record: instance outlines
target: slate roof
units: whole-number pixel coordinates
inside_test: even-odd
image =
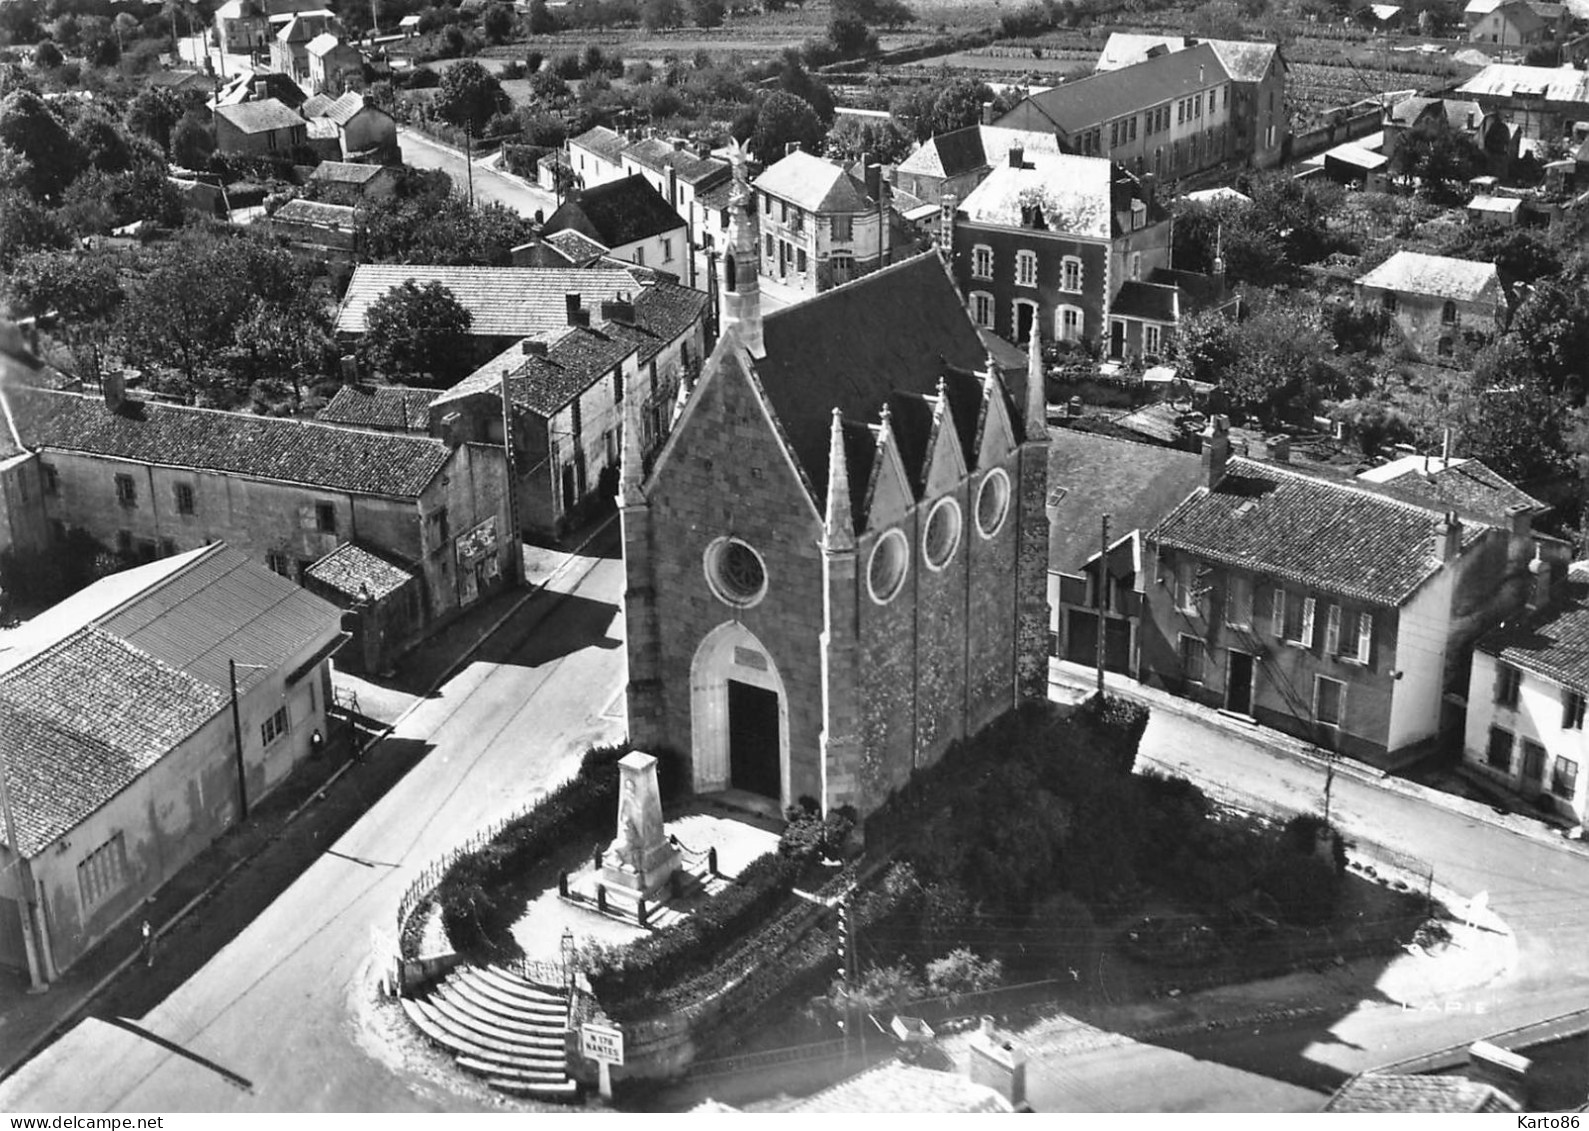
[[[1364,1073],[1352,1077],[1337,1090],[1322,1110],[1331,1113],[1512,1113],[1522,1110],[1515,1101],[1491,1085],[1456,1076]]]
[[[104,804],[228,705],[227,695],[101,629],[87,625],[0,676],[0,728],[7,737],[6,772],[20,855],[33,857]]]
[[[394,431],[428,433],[430,403],[438,396],[437,390],[384,385],[343,385],[315,417],[321,423]]]
[[[1457,94],[1481,97],[1509,97],[1525,95],[1538,95],[1548,101],[1574,103],[1589,103],[1589,73],[1570,67],[1553,68],[1501,63],[1492,63],[1457,88]]]
[[[373,180],[383,172],[385,166],[364,163],[333,161],[323,161],[310,175],[310,180],[363,186]]]
[[[1039,120],[1048,120],[1068,135],[1200,91],[1229,78],[1220,56],[1207,42],[1114,70],[1103,71],[1029,97],[994,123],[1003,126],[1038,128]]]
[[[1237,298],[1221,278],[1208,274],[1171,268],[1155,268],[1146,279],[1149,284],[1172,287],[1178,291],[1178,309],[1183,314],[1191,314],[1207,309],[1224,307]]]
[[[1483,119],[1484,111],[1478,103],[1470,100],[1432,98],[1413,96],[1401,100],[1392,107],[1388,116],[1391,122],[1409,126],[1413,125],[1433,106],[1439,106],[1445,116],[1450,127],[1463,130],[1470,128],[1470,121],[1474,127]]]
[[[348,91],[323,108],[318,110],[313,116],[326,118],[344,127],[353,117],[366,108],[366,101],[363,94],[357,91]]]
[[[590,261],[606,255],[609,249],[605,245],[577,230],[571,228],[546,235],[543,240],[569,259],[571,263],[583,266]]]
[[[987,364],[984,348],[937,253],[928,251],[796,304],[765,314],[763,322],[765,357],[755,360],[755,371],[796,458],[810,480],[820,508],[825,497],[831,413],[836,406],[848,422],[873,421],[892,393],[934,395],[940,376],[977,372]],[[975,425],[980,393],[973,378],[968,398],[950,404],[962,433]],[[858,502],[865,480],[857,476],[852,458],[852,495]],[[862,456],[867,459],[874,442],[861,441]],[[1011,403],[1012,417],[1021,419]]]
[[[1044,217],[1051,230],[1104,238],[1111,236],[1113,221],[1112,163],[1107,159],[1055,153],[1037,152],[1024,155],[1023,168],[1013,169],[1007,160],[993,168],[986,178],[969,194],[959,208],[970,221],[1019,228],[1023,221],[1023,194],[1042,193],[1045,200]]]
[[[1111,544],[1134,530],[1151,530],[1200,484],[1202,472],[1199,454],[1066,429],[1055,432],[1049,447],[1049,569],[1075,575],[1099,550],[1100,518],[1105,512],[1111,515]]]
[[[306,121],[299,113],[274,98],[219,106],[214,112],[241,132],[247,134],[259,134],[281,129],[306,126]]]
[[[647,138],[627,145],[621,151],[622,155],[653,171],[663,172],[672,167],[681,183],[695,184],[732,174],[728,162],[709,157],[703,158],[688,150],[680,149],[660,138]]]
[[[1006,1113],[1012,1110],[1008,1101],[991,1087],[974,1082],[960,1074],[889,1061],[795,1103],[785,1109],[789,1113],[826,1114],[971,1113]]]
[[[1177,52],[1196,45],[1199,41],[1191,37],[1113,32],[1110,36],[1096,64],[1097,71],[1110,71],[1137,64],[1157,54]],[[1260,82],[1279,49],[1275,43],[1207,39],[1200,41],[1213,47],[1233,81]]]
[[[302,107],[306,101],[306,93],[288,76],[280,72],[264,72],[240,75],[220,90],[219,105],[240,105],[252,101],[273,99],[291,107]]]
[[[361,494],[408,498],[418,497],[445,465],[451,453],[443,442],[424,437],[360,431],[295,420],[131,400],[118,412],[111,412],[99,397],[48,390],[13,388],[5,392],[23,439],[29,448],[75,451],[154,465],[184,467]]]
[[[1564,598],[1550,606],[1515,623],[1503,625],[1481,637],[1476,648],[1520,668],[1534,672],[1563,685],[1589,694],[1589,571],[1575,565],[1566,580]]]
[[[1434,553],[1434,529],[1443,515],[1351,481],[1335,481],[1290,467],[1232,456],[1225,475],[1212,490],[1200,486],[1156,527],[1151,540],[1227,565],[1274,575],[1300,584],[1387,607],[1397,607],[1440,567]],[[1463,523],[1463,546],[1475,542],[1487,527],[1473,522]]]
[[[470,335],[517,338],[542,334],[567,324],[565,294],[580,293],[587,308],[637,288],[635,273],[620,269],[540,268],[360,264],[356,267],[338,312],[335,329],[338,334],[358,335],[365,332],[365,316],[370,306],[394,287],[410,279],[422,284],[434,281],[444,284],[471,314]]]
[[[1120,290],[1110,305],[1110,315],[1173,324],[1179,321],[1179,292],[1175,286],[1158,284],[1140,280],[1129,280],[1122,284]]]
[[[308,42],[307,50],[311,55],[322,56],[328,54],[339,46],[342,42],[338,36],[329,32],[322,32]]]
[[[864,184],[840,166],[803,151],[794,151],[767,168],[752,183],[752,188],[789,202],[808,212],[819,213],[854,213],[867,211],[876,206]]]
[[[1537,515],[1550,509],[1547,504],[1525,492],[1477,459],[1452,459],[1447,466],[1438,456],[1412,456],[1362,473],[1358,478],[1382,484],[1392,491],[1422,505],[1453,509],[1495,524],[1506,524],[1508,507],[1521,504]]]
[[[1503,295],[1497,269],[1493,262],[1474,261],[1403,250],[1355,281],[1361,286],[1468,302],[1488,300],[1503,301]]]
[[[357,209],[351,206],[341,205],[296,198],[281,206],[269,219],[277,222],[301,224],[352,231],[357,224]]]
[[[614,164],[619,164],[625,143],[624,136],[605,126],[595,126],[578,136],[569,140],[570,147],[576,145],[601,157]]]
[[[579,191],[570,196],[546,221],[542,232],[547,235],[572,228],[598,241],[609,249],[661,235],[683,227],[686,223],[642,174],[634,175]]]
[[[335,99],[329,95],[322,93],[317,93],[306,99],[300,108],[300,113],[307,119],[313,119],[322,115],[328,107],[334,103]]]
[[[1007,158],[1010,149],[1019,147],[1025,150],[1059,152],[1059,143],[1051,132],[1023,130],[983,125],[974,125],[929,138],[897,166],[897,172],[938,177],[952,177],[980,169]]]
[[[414,571],[353,542],[341,545],[307,568],[304,574],[353,600],[365,595],[377,602],[393,593],[418,576]]]

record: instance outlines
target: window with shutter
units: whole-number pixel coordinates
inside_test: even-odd
[[[1312,597],[1306,597],[1302,603],[1301,630],[1296,641],[1306,647],[1312,647],[1314,636],[1316,599]]]
[[[1361,663],[1368,664],[1370,660],[1373,634],[1373,614],[1367,611],[1361,611],[1358,616],[1357,651],[1356,659]]]
[[[1252,590],[1250,582],[1245,578],[1231,575],[1228,580],[1226,622],[1233,627],[1247,628],[1251,626],[1252,608]]]
[[[1177,566],[1176,579],[1176,608],[1183,613],[1196,613],[1195,599],[1193,595],[1193,566],[1189,563],[1182,563]]]
[[[1325,643],[1324,650],[1327,655],[1336,655],[1339,651],[1341,616],[1341,607],[1333,603],[1329,608],[1327,617]]]
[[[1286,594],[1284,588],[1276,587],[1273,591],[1272,618],[1272,631],[1275,636],[1283,639],[1285,635],[1286,619]]]

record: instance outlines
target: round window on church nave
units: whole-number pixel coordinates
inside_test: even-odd
[[[1009,475],[1001,468],[995,468],[985,476],[979,489],[976,501],[976,518],[979,531],[984,538],[992,538],[1002,526],[1008,510],[1010,493]]]
[[[958,545],[961,531],[961,513],[956,500],[947,497],[940,500],[930,511],[923,538],[923,548],[924,558],[929,568],[935,571],[942,570],[950,561]]]
[[[896,596],[904,585],[909,555],[909,542],[901,531],[894,529],[884,534],[873,548],[868,565],[868,585],[872,599],[879,604],[886,604]]]
[[[705,572],[710,587],[719,599],[734,607],[749,607],[759,602],[766,592],[767,580],[765,565],[760,555],[749,545],[740,539],[728,537],[717,539],[708,547],[705,557]]]

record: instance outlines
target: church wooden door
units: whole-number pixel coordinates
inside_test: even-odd
[[[728,693],[730,785],[735,788],[781,800],[779,698],[776,692],[729,679]]]

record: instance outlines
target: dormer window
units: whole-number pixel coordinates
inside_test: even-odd
[[[1144,201],[1135,198],[1131,202],[1131,230],[1139,230],[1145,226],[1147,206]]]
[[[1040,205],[1022,205],[1022,226],[1033,229],[1044,230],[1046,226],[1042,209]]]

